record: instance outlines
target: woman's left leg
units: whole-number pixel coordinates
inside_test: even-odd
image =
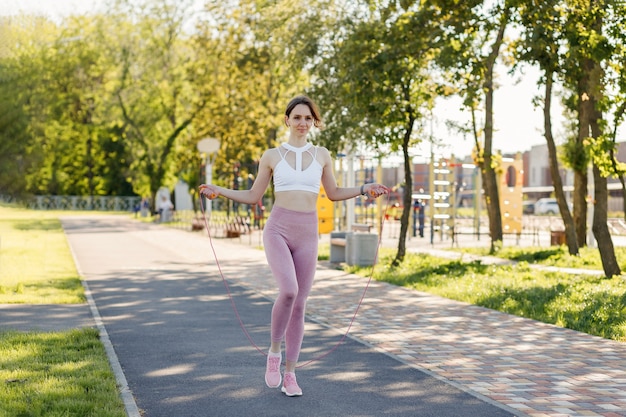
[[[305,313],[307,300],[313,284],[317,263],[318,244],[317,231],[317,225],[312,232],[302,233],[302,229],[300,234],[302,241],[296,246],[295,244],[292,254],[296,271],[298,290],[289,322],[286,332],[285,337],[286,371],[293,372],[299,357],[304,334]]]

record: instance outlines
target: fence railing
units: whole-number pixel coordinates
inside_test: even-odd
[[[137,210],[142,199],[137,196],[58,196],[44,195],[42,196],[35,196],[27,200],[20,202],[28,208],[38,210],[83,210],[106,211],[132,211]],[[7,202],[16,202],[11,196],[0,196],[0,201]]]

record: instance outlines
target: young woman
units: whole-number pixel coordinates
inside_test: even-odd
[[[333,172],[333,161],[328,150],[322,147],[317,147],[308,142],[307,137],[313,125],[321,129],[323,124],[316,104],[308,96],[297,96],[290,101],[285,112],[284,121],[289,130],[288,142],[265,151],[261,158],[257,176],[250,190],[234,190],[212,185],[200,185],[200,193],[211,199],[221,196],[245,204],[255,204],[263,196],[272,178],[274,182],[275,200],[263,232],[263,242],[268,264],[276,280],[279,292],[271,312],[271,343],[267,358],[265,381],[270,388],[278,388],[283,381],[281,390],[288,396],[299,396],[303,393],[296,380],[295,371],[303,339],[306,301],[312,286],[317,262],[318,244],[318,220],[316,206],[321,182],[329,199],[333,201],[345,200],[362,195],[374,197],[389,193],[389,189],[383,185],[371,183],[355,187],[338,187]],[[282,357],[281,348],[285,340],[285,378],[281,378],[280,368]]]

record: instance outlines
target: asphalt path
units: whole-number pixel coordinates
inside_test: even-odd
[[[304,392],[302,397],[288,398],[277,389],[266,388],[264,381],[265,356],[256,350],[241,328],[218,269],[209,263],[209,247],[193,233],[144,224],[120,217],[106,217],[66,217],[62,222],[80,271],[87,283],[133,396],[144,417],[339,416],[346,417],[413,416],[474,416],[487,417],[512,416],[510,412],[365,345],[349,338],[329,355],[298,370],[298,381]],[[265,350],[268,344],[271,300],[246,287],[231,283],[230,290],[241,319],[253,341]],[[305,361],[325,353],[334,348],[341,338],[340,331],[307,320],[301,360]],[[233,245],[231,250],[241,252],[239,258],[223,261],[223,267],[253,277],[267,267],[259,256],[247,257],[249,250]]]

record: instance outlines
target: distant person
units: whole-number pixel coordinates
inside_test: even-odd
[[[136,203],[135,205],[134,203],[132,210],[134,214],[134,217],[137,218],[140,211],[140,203]]]
[[[160,221],[165,222],[170,221],[174,207],[173,203],[169,199],[166,195],[163,195],[158,205],[158,209],[160,216]]]
[[[364,184],[359,187],[338,187],[333,172],[334,163],[327,149],[308,143],[307,136],[313,125],[320,129],[323,125],[317,105],[307,96],[297,96],[288,103],[283,120],[289,130],[289,140],[277,147],[268,149],[262,155],[257,176],[251,188],[247,190],[234,190],[212,185],[201,184],[199,192],[211,199],[221,196],[245,204],[255,204],[261,199],[273,177],[275,192],[275,201],[263,232],[263,240],[267,261],[276,281],[279,292],[271,312],[271,343],[267,357],[265,383],[273,389],[282,385],[281,391],[288,396],[301,396],[302,391],[296,380],[295,371],[303,339],[306,301],[312,286],[317,263],[318,235],[317,201],[321,182],[329,199],[333,201],[345,200],[363,195],[367,195],[373,198],[389,193],[389,189],[383,185],[374,183]],[[281,379],[282,345],[285,340],[285,353],[286,359],[284,377]]]
[[[425,205],[424,203],[420,198],[417,203],[418,204],[417,209],[418,210],[419,236],[423,238],[424,237],[425,217]]]
[[[148,198],[147,197],[143,197],[141,203],[141,217],[147,217],[148,214],[150,210],[150,203]]]

